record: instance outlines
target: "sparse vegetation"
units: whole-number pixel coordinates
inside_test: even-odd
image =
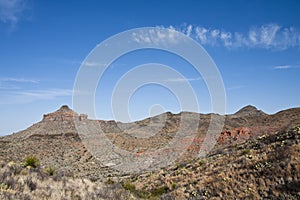
[[[24,167],[31,166],[29,167],[37,168],[39,166],[39,162],[38,158],[37,158],[34,156],[29,156],[25,158],[24,163]]]
[[[203,166],[204,165],[206,161],[203,159],[202,158],[199,162],[199,166]]]
[[[245,149],[242,151],[242,155],[246,155],[250,153],[251,152],[250,149]]]
[[[131,192],[135,192],[135,186],[136,185],[132,184],[133,183],[128,180],[124,182],[123,185],[124,189],[129,190]]]
[[[300,188],[298,187],[300,178],[300,164],[299,156],[300,150],[300,136],[297,129],[292,129],[289,131],[270,134],[260,138],[253,138],[246,142],[239,144],[234,144],[230,147],[226,147],[223,151],[218,150],[219,154],[213,153],[204,159],[197,159],[188,164],[177,164],[168,168],[159,171],[155,173],[144,174],[138,178],[131,179],[130,185],[135,185],[133,193],[140,197],[148,199],[153,197],[166,198],[174,198],[174,196],[181,199],[209,199],[215,197],[227,199],[235,198],[242,199],[299,199],[300,195]],[[232,153],[231,148],[237,149]],[[257,145],[258,140],[260,144],[258,149]],[[199,168],[200,165],[202,170],[194,170]],[[281,146],[283,140],[285,145]]]
[[[54,175],[56,171],[55,168],[50,166],[51,167],[47,167],[45,170],[45,171],[49,176],[53,176]]]
[[[124,190],[119,184],[112,184],[94,183],[87,179],[79,179],[66,177],[62,177],[56,180],[52,178],[45,176],[45,171],[40,168],[35,168],[35,170],[30,173],[26,174],[19,173],[15,174],[13,168],[17,166],[25,169],[23,165],[14,163],[6,164],[2,161],[0,164],[1,165],[0,172],[0,200],[11,199],[21,199],[19,200],[28,199],[37,200],[45,198],[48,199],[116,199],[114,200],[132,199],[132,196],[129,191]]]
[[[154,196],[159,196],[163,194],[168,192],[169,190],[170,189],[166,186],[160,186],[162,187],[155,188],[155,189],[151,191],[151,194]]]
[[[244,123],[248,126],[256,126],[260,119],[256,116],[252,118],[248,115],[244,118],[227,118],[226,125],[227,134],[206,157],[199,159],[192,156],[184,156],[178,159],[174,165],[153,171],[135,175],[127,174],[123,177],[111,168],[104,167],[92,156],[72,129],[73,124],[66,121],[62,125],[58,120],[53,128],[51,120],[42,122],[35,125],[29,130],[24,132],[15,134],[9,138],[0,139],[0,199],[92,199],[175,199],[238,199],[300,199],[299,181],[300,177],[300,125],[284,132],[286,124],[299,124],[299,114],[295,115],[291,123],[285,123],[289,115],[277,114],[284,116],[284,120],[266,115],[262,115],[263,123],[259,125],[265,127],[254,127],[247,132],[247,128],[238,128]],[[167,125],[163,128],[162,134],[152,137],[153,141],[140,144],[154,148],[169,141],[165,138],[172,138],[181,116],[169,114]],[[110,122],[103,125],[110,138],[115,138],[116,144],[125,149],[137,145],[141,141],[136,138],[130,140],[123,135],[118,137],[121,133],[114,122]],[[32,129],[49,133],[49,135],[30,135]],[[200,128],[200,132],[204,131],[205,122]],[[277,123],[275,128],[271,129],[272,123]],[[193,147],[186,154],[193,153]],[[209,121],[206,114],[203,119]],[[53,131],[50,135],[49,126]],[[53,115],[47,115],[48,120]],[[158,140],[161,144],[153,143]],[[89,123],[88,119],[85,123]]]
[[[3,190],[7,190],[8,189],[8,185],[5,183],[1,183],[0,185],[0,189]]]
[[[116,182],[114,181],[110,178],[107,178],[109,179],[105,182],[108,184],[114,184]]]
[[[176,183],[172,183],[171,187],[173,188],[171,189],[175,189],[177,185]]]

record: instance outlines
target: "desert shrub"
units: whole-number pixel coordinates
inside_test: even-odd
[[[151,191],[151,194],[154,196],[161,196],[163,194],[168,192],[169,190],[170,189],[166,186],[160,186],[162,187],[155,188],[155,189]]]
[[[125,181],[123,184],[123,188],[130,191],[130,192],[134,192],[135,190],[135,185],[133,184],[129,181]]]
[[[242,151],[242,155],[246,155],[250,153],[250,149],[245,149]]]
[[[9,171],[13,173],[15,175],[20,174],[20,172],[21,172],[23,168],[22,165],[16,163],[11,161],[11,163],[10,161],[7,165],[9,169]]]
[[[47,167],[45,170],[45,171],[49,176],[53,176],[54,175],[56,171],[55,168],[50,166],[51,167]]]
[[[39,166],[39,162],[38,158],[37,158],[34,156],[29,156],[25,158],[24,163],[24,167],[31,166],[29,167],[37,168]]]
[[[1,183],[0,185],[0,189],[3,190],[7,190],[8,189],[8,185],[5,183]]]
[[[178,186],[177,185],[176,183],[172,183],[171,187],[173,188],[171,189],[174,189]]]
[[[202,166],[207,162],[203,159],[201,159],[199,162],[199,166]]]
[[[114,184],[115,183],[111,178],[108,178],[107,182],[106,180],[106,184]]]

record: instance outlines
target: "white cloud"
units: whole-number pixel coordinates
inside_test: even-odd
[[[229,91],[236,90],[243,89],[247,86],[243,85],[237,85],[235,86],[234,86],[226,88],[228,92]]]
[[[132,33],[132,38],[135,42],[140,43],[150,44],[159,45],[164,45],[173,44],[177,43],[179,38],[177,36],[175,28],[173,26],[169,26],[167,30],[165,29],[153,28],[155,29],[146,30]]]
[[[61,97],[71,96],[73,91],[72,90],[64,89],[51,89],[49,90],[30,90],[20,91],[0,92],[0,105],[13,104],[19,104],[28,103],[40,100],[49,100]]]
[[[195,31],[196,33],[196,38],[199,39],[202,44],[206,44],[207,42],[207,34],[209,31],[209,30],[203,27],[196,27]]]
[[[257,35],[258,37],[258,35],[255,30],[250,30],[249,33],[249,37],[250,43],[253,43],[251,44],[256,45],[258,41]]]
[[[81,64],[87,67],[92,67],[101,66],[105,66],[108,64],[95,62],[91,62],[85,61],[87,62],[84,62]]]
[[[215,29],[211,31],[211,35],[213,38],[217,38],[219,36],[220,32],[219,30]]]
[[[188,25],[186,29],[185,35],[186,34],[188,36],[190,36],[192,31],[193,27],[192,25]]]
[[[196,78],[174,78],[170,79],[172,78],[166,80],[166,82],[180,82],[195,81],[202,80],[202,78],[200,77]]]
[[[266,46],[267,48],[274,45],[276,46],[276,40],[275,42],[276,35],[278,31],[280,28],[281,27],[276,24],[267,24],[269,25],[265,25],[260,28],[260,40],[261,44]]]
[[[274,66],[273,69],[289,69],[293,67],[290,65],[281,65],[279,66]]]
[[[39,80],[30,79],[18,78],[6,77],[4,78],[0,78],[0,82],[12,82],[27,83],[39,83]]]
[[[22,14],[27,7],[27,2],[24,0],[0,0],[0,21],[4,22],[5,23],[10,23],[13,25],[17,23],[22,15]]]
[[[0,82],[0,90],[14,90],[19,89],[21,88],[15,85],[8,84],[4,84]]]
[[[298,64],[294,65],[281,65],[273,66],[272,68],[276,70],[280,70],[291,69],[298,69],[296,70],[300,69],[300,65],[296,65]]]
[[[205,27],[185,24],[176,29],[184,34],[193,38],[203,45],[210,46],[223,46],[227,48],[257,48],[279,50],[284,50],[288,48],[300,48],[300,32],[294,27],[284,27],[274,23],[269,24],[265,24],[261,26],[256,26],[249,28],[249,30],[244,32],[226,31],[221,28],[217,29],[213,29],[209,27]]]
[[[227,48],[233,49],[240,48],[256,48],[276,50],[284,50],[288,48],[300,48],[300,32],[294,27],[284,27],[279,25],[275,23],[271,23],[258,26],[249,27],[248,31],[243,32],[229,31],[224,30],[221,28],[213,28],[194,25],[188,24],[184,24],[178,27],[169,26],[168,32],[157,29],[148,30],[141,33],[133,33],[132,36],[135,42],[141,43],[152,44],[167,44],[179,42],[176,33],[178,31],[194,39],[203,45],[210,46],[223,46]]]
[[[50,90],[39,90],[25,91],[19,92],[16,94],[24,96],[33,97],[37,99],[51,99],[62,96],[68,96],[72,95],[72,90],[62,89],[54,89]]]
[[[222,42],[225,47],[229,47],[232,46],[232,34],[229,32],[221,32],[220,37],[220,38]]]

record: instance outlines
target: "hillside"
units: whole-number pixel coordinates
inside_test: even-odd
[[[89,195],[90,199],[98,199],[106,187],[110,191],[119,191],[123,195],[127,195],[126,199],[130,198],[153,197],[157,198],[162,194],[162,198],[195,199],[222,198],[231,199],[238,193],[238,199],[251,198],[284,198],[297,199],[299,195],[300,166],[299,157],[299,143],[300,107],[281,111],[271,116],[251,106],[247,106],[234,114],[225,116],[225,122],[223,130],[217,140],[217,146],[204,158],[195,158],[198,152],[208,127],[212,114],[183,113],[191,117],[189,121],[191,127],[199,120],[196,136],[184,155],[176,160],[175,164],[153,172],[135,173],[128,174],[109,166],[95,158],[85,145],[77,131],[75,121],[89,126],[88,131],[94,131],[96,135],[100,128],[114,145],[133,153],[138,156],[152,149],[159,149],[168,143],[174,136],[179,127],[182,113],[177,114],[167,113],[140,121],[131,123],[97,120],[89,120],[86,115],[76,113],[66,106],[62,106],[58,111],[44,115],[42,121],[35,124],[23,131],[0,138],[1,182],[1,194],[17,198],[24,199],[23,192],[27,191],[28,199],[33,199],[34,191],[45,194],[46,186],[41,188],[40,184],[47,185],[59,188],[60,181],[69,182],[76,180],[76,186],[70,182],[68,190],[72,191],[72,188],[90,187],[88,194],[80,194],[74,191],[65,195],[73,199],[75,194],[81,199],[85,199],[84,195]],[[22,164],[27,156],[35,156],[40,164],[37,170],[27,169],[22,169]],[[134,136],[147,133],[147,127],[150,123],[156,134],[146,138]],[[36,189],[29,191],[25,190],[27,177],[35,181]],[[54,169],[56,180],[43,172],[49,168]],[[184,131],[192,131],[188,125]],[[14,184],[9,184],[10,180],[14,180]],[[162,119],[166,122],[161,126]],[[50,199],[56,198],[50,195]],[[127,191],[122,188],[121,183]]]
[[[274,134],[266,134],[259,137],[250,139],[237,145],[229,146],[220,150],[211,152],[206,158],[200,159],[195,159],[188,162],[177,163],[176,165],[162,169],[153,173],[148,173],[133,177],[123,182],[125,186],[139,197],[148,198],[162,195],[162,199],[300,199],[300,125],[288,131],[279,132]]]

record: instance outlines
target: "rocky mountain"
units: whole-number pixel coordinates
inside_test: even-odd
[[[238,116],[257,116],[266,115],[266,113],[262,112],[264,111],[259,110],[255,107],[251,105],[247,105],[249,106],[246,106],[238,111],[233,115]]]
[[[133,192],[132,198],[146,198],[158,194],[168,193],[171,199],[176,196],[180,199],[204,199],[209,197],[230,198],[234,193],[226,190],[234,189],[240,180],[243,185],[238,192],[243,193],[240,198],[276,197],[280,186],[283,190],[291,184],[299,184],[299,130],[294,128],[300,126],[300,108],[293,108],[269,115],[252,106],[247,106],[232,115],[226,115],[223,129],[217,139],[217,144],[206,158],[195,158],[202,144],[212,116],[219,116],[215,114],[180,113],[175,115],[169,112],[139,121],[130,123],[124,123],[112,121],[96,120],[90,120],[87,115],[76,113],[67,106],[63,106],[58,110],[49,114],[45,114],[42,120],[27,129],[11,135],[0,137],[0,159],[3,164],[1,168],[12,170],[4,164],[12,162],[16,165],[21,166],[27,156],[35,156],[39,161],[39,169],[55,169],[56,175],[81,180],[88,180],[103,184],[107,182],[114,183],[122,183],[124,188]],[[174,138],[179,129],[183,114],[187,117],[188,123],[184,125],[183,130],[189,133],[193,131],[192,127],[198,123],[196,135],[184,154],[176,160],[174,164],[157,172],[132,174],[124,173],[113,167],[96,159],[95,155],[91,153],[82,139],[82,133],[93,132],[97,137],[100,129],[113,144],[121,149],[131,152],[137,157],[145,154],[150,150],[162,148]],[[5,185],[14,176],[7,176],[7,171],[3,170],[1,181]],[[224,184],[228,183],[228,187],[210,188],[214,181],[220,181]],[[24,181],[18,178],[18,186],[10,188],[17,194]],[[300,196],[299,187],[288,194],[292,198]],[[268,197],[269,185],[275,188],[277,192]],[[260,187],[260,178],[264,178],[267,174],[268,182],[264,182],[264,187]],[[272,174],[267,170],[275,170],[279,173],[272,180]],[[284,151],[292,153],[283,157],[278,156]],[[80,131],[80,124],[84,124],[87,128]],[[264,171],[258,166],[267,166],[269,162],[270,168],[263,167]],[[289,170],[287,175],[284,170],[287,166]],[[24,199],[20,195],[13,197]],[[177,149],[170,149],[170,153]],[[247,183],[247,179],[251,180],[251,183]],[[195,177],[193,179],[187,178],[191,176]],[[255,192],[254,196],[248,195]],[[95,194],[95,198],[100,197]],[[232,182],[226,182],[225,179]],[[281,144],[283,148],[279,148]]]

